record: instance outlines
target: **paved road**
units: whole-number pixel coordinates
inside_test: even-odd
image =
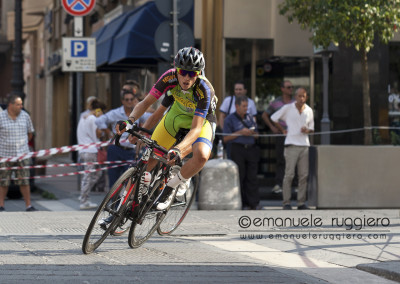
[[[263,201],[264,211],[206,211],[192,210],[174,236],[166,237],[154,236],[140,248],[133,250],[127,245],[127,235],[107,239],[94,254],[85,255],[80,251],[83,237],[94,211],[79,211],[77,184],[76,176],[37,182],[42,189],[55,194],[58,200],[47,200],[37,193],[32,194],[33,204],[41,211],[37,212],[24,212],[24,200],[6,200],[6,212],[0,213],[0,283],[118,283],[125,281],[144,283],[164,282],[169,283],[330,283],[395,283],[389,279],[400,282],[400,213],[398,209],[388,210],[329,210],[281,211],[279,201]],[[104,193],[92,193],[92,201],[99,202],[103,197]]]
[[[127,235],[107,239],[94,254],[84,255],[81,251],[82,239],[93,212],[72,211],[58,212],[45,211],[35,212],[3,212],[0,216],[0,283],[7,283],[111,283],[125,281],[132,281],[142,283],[152,283],[162,281],[169,283],[184,282],[203,283],[211,281],[217,283],[390,283],[393,282],[356,268],[360,266],[398,281],[400,277],[398,273],[400,251],[399,220],[398,210],[349,211],[291,211],[282,216],[282,210],[245,211],[202,211],[192,210],[175,236],[167,237],[154,236],[140,248],[133,250],[127,245]],[[380,218],[387,218],[392,223],[388,227],[368,228],[358,231],[352,230],[348,232],[343,228],[332,227],[329,223],[332,218],[357,218],[365,216]],[[304,226],[299,238],[298,226],[289,226],[258,227],[258,218],[268,218],[277,222],[284,217],[289,220],[321,218],[322,225],[315,227]],[[366,238],[370,233],[382,235],[386,234],[385,238]],[[353,235],[362,235],[360,239],[356,236],[349,239],[338,236],[347,233]],[[253,225],[246,229],[239,227],[239,219],[244,227],[250,219]],[[308,238],[308,234],[317,235]],[[289,238],[292,233],[296,238]]]

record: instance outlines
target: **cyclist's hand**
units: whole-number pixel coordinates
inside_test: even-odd
[[[121,120],[119,121],[118,121],[115,127],[116,131],[118,135],[122,135],[126,130],[131,129],[132,129],[133,124],[134,123],[130,120],[123,121]]]
[[[180,150],[176,148],[173,148],[169,150],[167,156],[167,164],[171,166],[176,164],[180,164],[181,160],[181,154]]]

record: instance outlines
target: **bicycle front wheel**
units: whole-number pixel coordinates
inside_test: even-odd
[[[123,197],[132,190],[134,185],[131,177],[136,172],[136,168],[132,167],[125,171],[115,183],[103,200],[96,211],[87,230],[83,241],[82,248],[83,253],[87,254],[91,253],[100,246],[101,243],[106,239],[109,234],[115,235],[119,235],[123,233],[130,227],[126,225],[128,219],[125,212],[128,208],[128,203],[124,203]]]
[[[189,186],[185,193],[182,197],[176,197],[175,201],[167,212],[165,217],[158,227],[157,231],[159,235],[168,235],[177,229],[182,222],[186,216],[189,210],[195,199],[199,184],[199,175],[194,175],[191,179]]]
[[[158,227],[165,215],[165,213],[161,211],[154,210],[152,209],[154,202],[155,198],[157,198],[156,190],[154,188],[157,188],[161,186],[161,181],[158,181],[153,188],[147,201],[140,205],[141,206],[140,211],[139,217],[133,221],[130,229],[128,239],[128,243],[131,248],[137,248],[141,246],[144,242],[148,240]]]

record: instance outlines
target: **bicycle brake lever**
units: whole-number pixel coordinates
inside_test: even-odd
[[[119,141],[121,136],[117,134],[116,133],[110,141],[110,145],[111,144],[115,141],[115,143],[113,143],[117,146],[121,146],[120,145]]]

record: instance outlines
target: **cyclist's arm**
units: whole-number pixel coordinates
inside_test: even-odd
[[[179,149],[182,158],[191,153],[192,149],[192,145],[196,140],[199,137],[205,118],[204,118],[200,116],[194,116],[192,122],[191,129],[185,137],[179,144],[174,147],[175,148]]]
[[[135,107],[129,116],[129,120],[133,122],[133,123],[139,119],[153,103],[154,103],[158,100],[155,97],[150,94],[148,94],[143,101],[139,102]],[[119,130],[119,126],[117,123],[116,127],[116,131],[118,135],[120,135],[125,132],[125,127],[123,130]]]
[[[167,108],[165,106],[161,105],[160,105],[145,122],[142,127],[150,130],[156,126],[162,118]]]

